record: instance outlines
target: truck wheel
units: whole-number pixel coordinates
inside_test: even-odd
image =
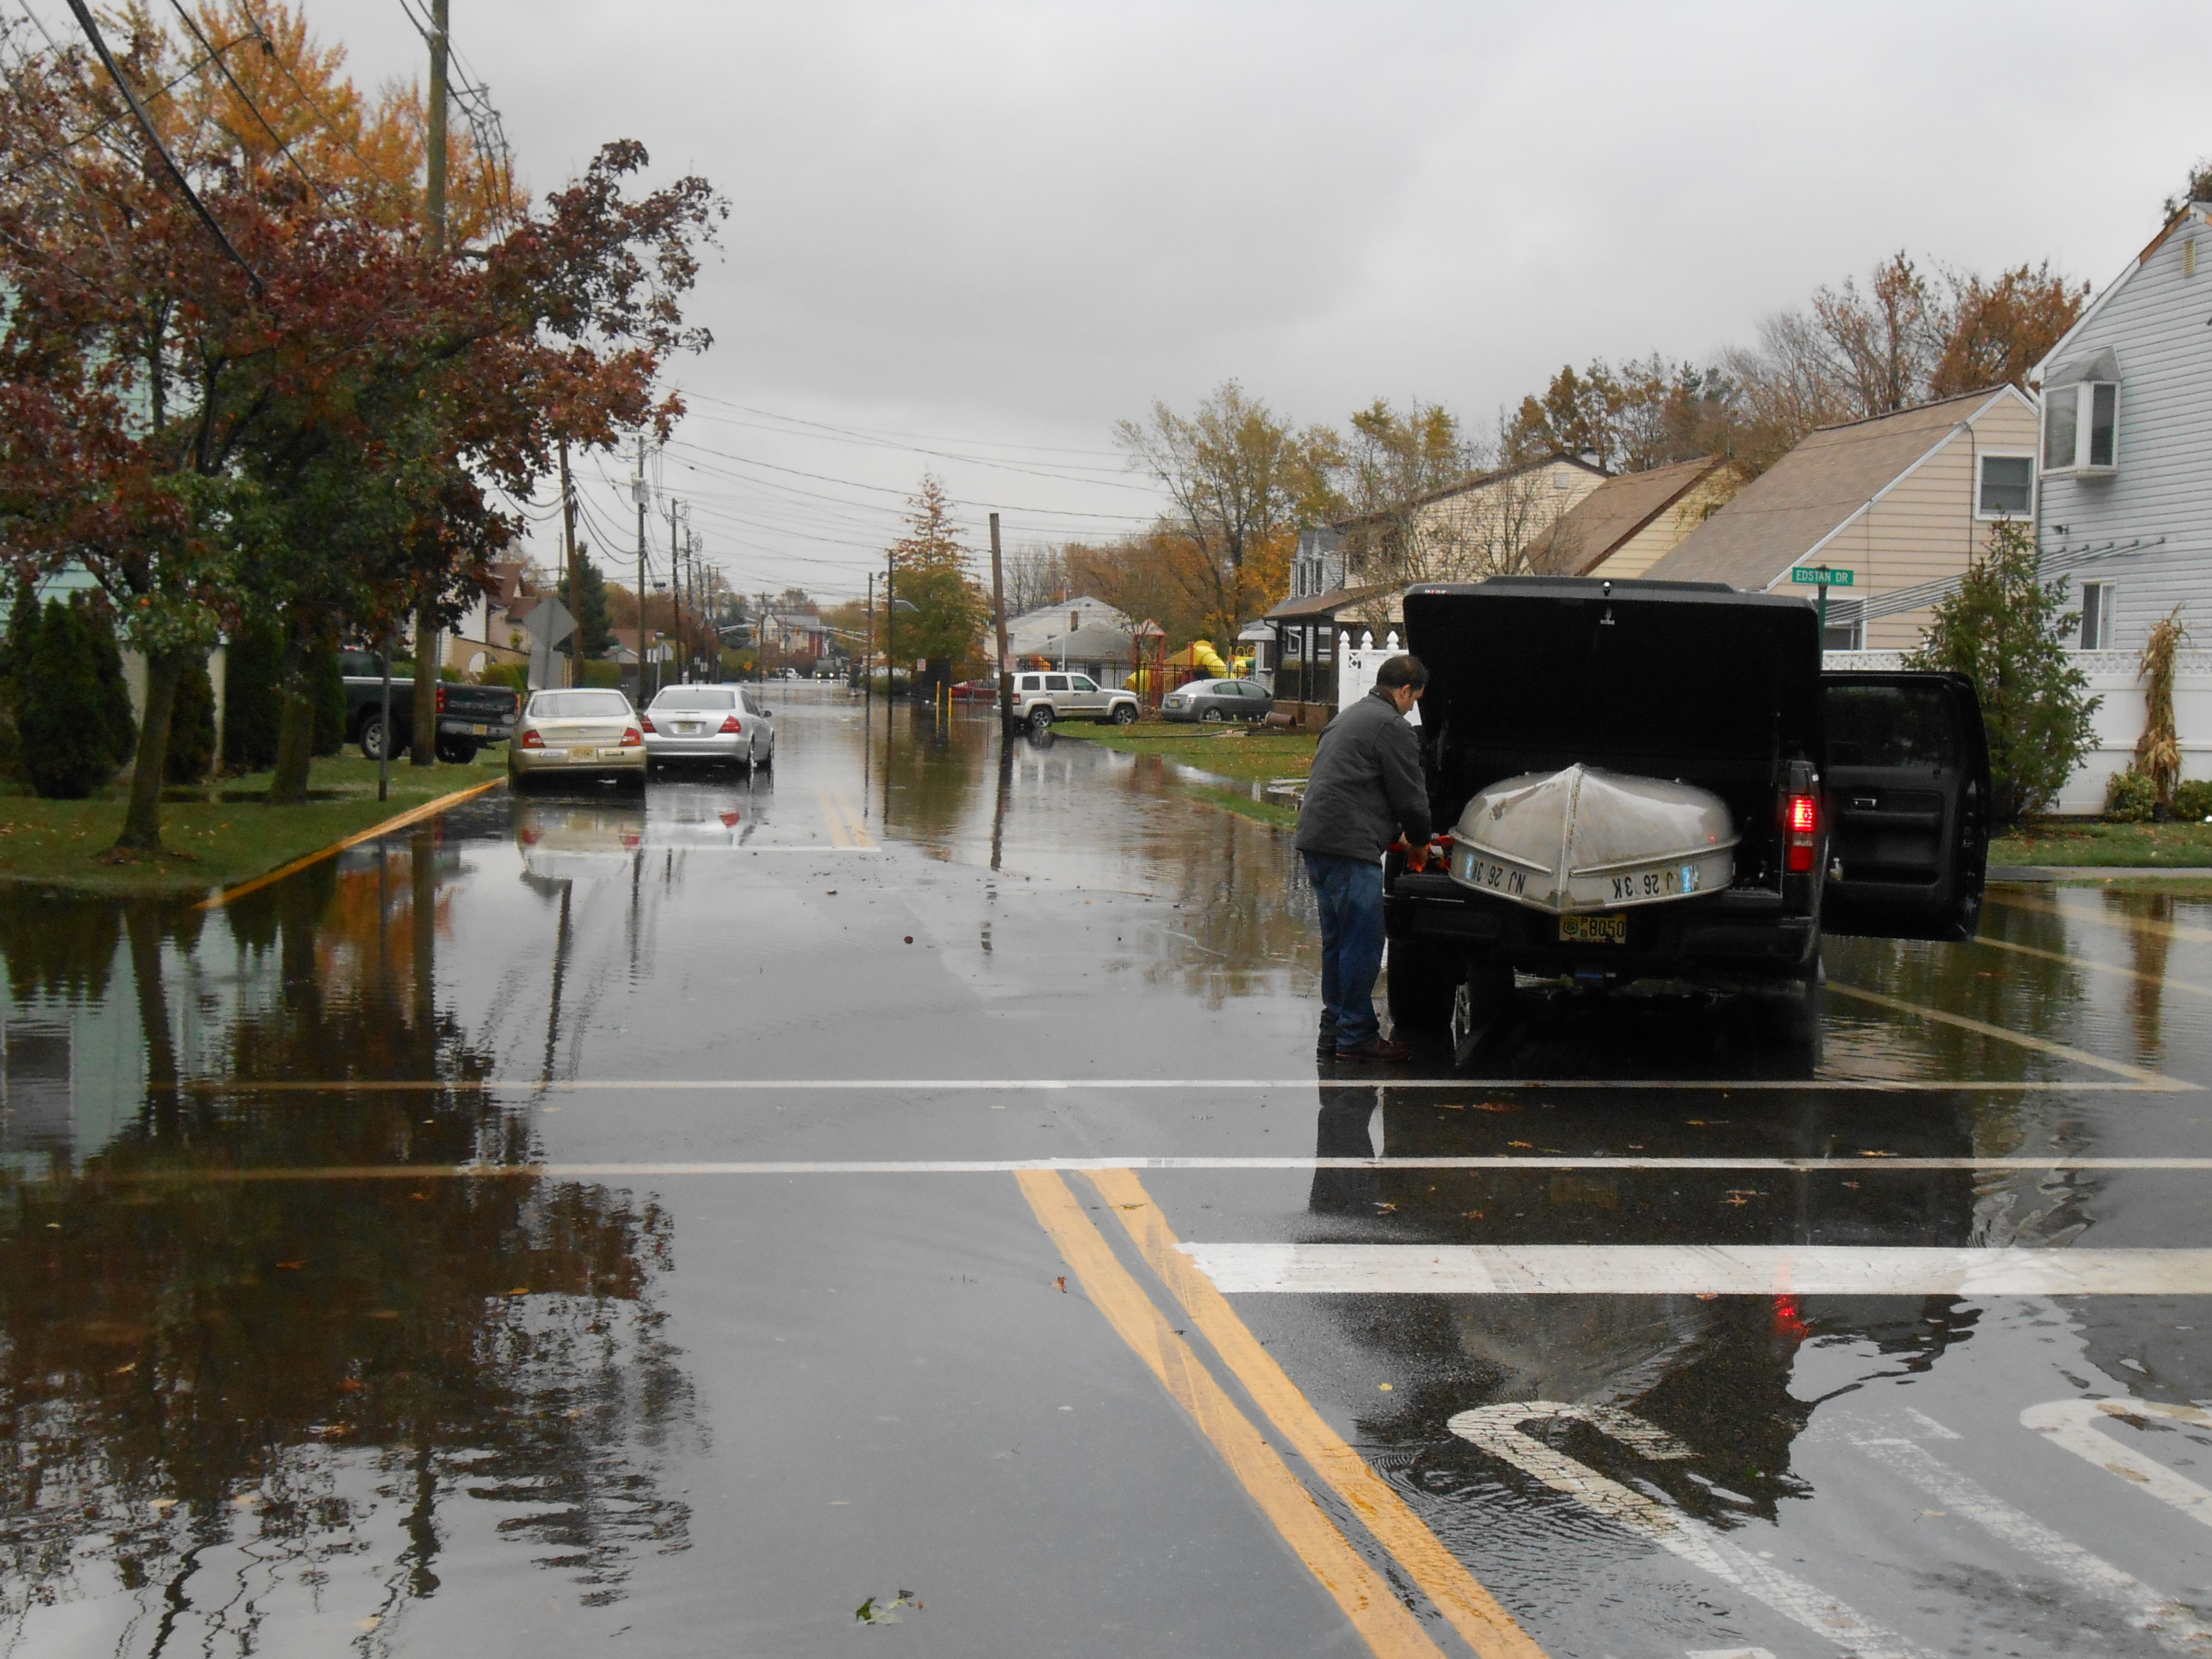
[[[1132,703],[1116,703],[1110,717],[1113,724],[1118,726],[1124,726],[1134,723],[1138,718],[1138,710]]]
[[[474,759],[479,744],[472,735],[440,733],[434,746],[437,760],[450,764],[467,764]]]
[[[1406,940],[1392,940],[1388,948],[1387,1001],[1395,1031],[1442,1031],[1450,1021],[1456,979],[1455,963],[1432,946]]]
[[[373,714],[362,725],[360,738],[360,750],[365,759],[374,762],[384,758],[385,730],[380,715]],[[391,757],[394,759],[405,757],[410,744],[403,738]]]

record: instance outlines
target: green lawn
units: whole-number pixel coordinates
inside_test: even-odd
[[[1079,722],[1056,724],[1053,729],[1056,737],[1085,740],[1138,754],[1149,754],[1228,778],[1248,781],[1304,776],[1310,769],[1317,739],[1313,734],[1273,732],[1249,732],[1242,726],[1224,727],[1145,722],[1121,727]]]
[[[1991,865],[2090,866],[2114,867],[2212,867],[2212,823],[2110,823],[2090,820],[2041,819],[2032,821],[2019,832],[1994,840],[1989,854]]]
[[[110,866],[97,860],[120,830],[127,782],[120,781],[85,801],[47,801],[12,791],[0,794],[0,879],[112,893],[192,891],[233,884],[283,866],[430,799],[503,775],[505,750],[490,747],[467,766],[392,767],[389,800],[376,799],[376,766],[350,751],[313,763],[309,787],[318,798],[304,805],[273,807],[243,796],[266,793],[269,773],[231,778],[190,793],[199,799],[164,800],[162,835],[170,852],[189,856]]]

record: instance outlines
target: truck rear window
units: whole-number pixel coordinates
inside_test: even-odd
[[[1956,732],[1949,695],[1942,685],[1852,684],[1831,684],[1824,693],[1828,761],[1832,765],[1893,768],[1942,768],[1957,764]]]

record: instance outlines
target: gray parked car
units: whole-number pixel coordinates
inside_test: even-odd
[[[1133,692],[1100,686],[1086,675],[1070,672],[1024,672],[1014,678],[1014,717],[1042,732],[1055,720],[1085,719],[1127,726],[1139,719],[1139,706]]]
[[[644,744],[650,764],[680,763],[734,764],[750,768],[772,765],[776,736],[772,711],[762,706],[750,690],[734,685],[671,685],[659,691],[644,714]]]
[[[1229,720],[1258,721],[1265,717],[1273,707],[1270,692],[1255,681],[1236,679],[1193,681],[1169,694],[1163,702],[1163,719],[1171,721],[1200,721],[1213,723]]]

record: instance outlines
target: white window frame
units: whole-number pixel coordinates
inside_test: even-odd
[[[2038,473],[2037,455],[2028,451],[2000,449],[1984,452],[1978,454],[1974,485],[1974,516],[1984,522],[2007,520],[2030,520],[2034,517]],[[2027,503],[2017,512],[1988,507],[1985,504],[1988,463],[2000,459],[2027,461],[2029,466]]]
[[[2118,584],[2106,580],[2081,580],[2078,591],[2078,609],[2081,619],[2076,636],[2076,648],[2084,651],[2112,650],[2112,614]],[[2092,608],[2094,611],[2094,639],[2091,639]],[[2089,595],[2093,589],[2098,596],[2093,608]]]
[[[1824,631],[1820,647],[1825,651],[1857,651],[1865,649],[1867,601],[1856,599],[1841,599],[1835,597],[1832,590],[1828,603],[1826,629],[1845,631],[1848,636],[1846,643],[1830,644]]]
[[[2044,394],[2044,435],[2041,452],[2042,472],[2079,477],[2113,477],[2119,471],[2119,438],[2124,410],[2121,382],[2109,380],[2083,380],[2046,389]],[[2098,392],[2108,389],[2112,394],[2112,456],[2107,461],[2093,464],[2085,459],[2088,455]],[[2075,404],[2071,448],[2060,453],[2067,457],[2063,464],[2053,461],[2051,418],[2057,412],[2053,401],[2060,393],[2071,393]]]

